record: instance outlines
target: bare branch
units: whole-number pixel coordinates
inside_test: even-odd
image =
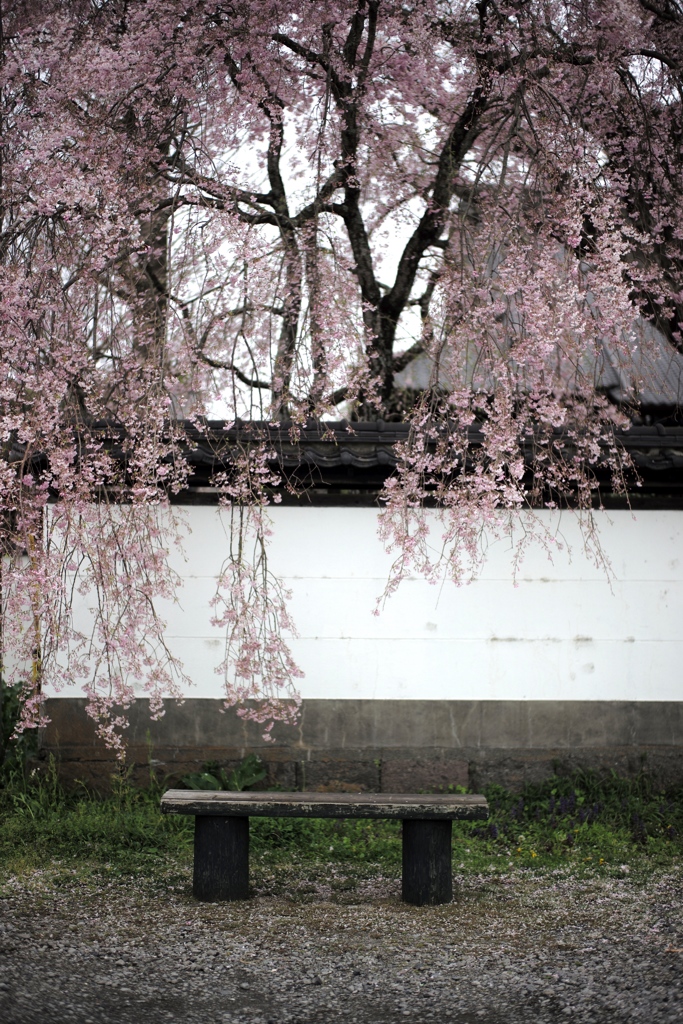
[[[249,377],[233,363],[213,359],[200,351],[197,354],[197,358],[207,365],[214,369],[232,372],[240,382],[250,387],[259,389],[272,390],[272,386],[270,382],[265,382],[258,379]]]
[[[398,373],[405,369],[415,358],[424,352],[424,344],[419,340],[402,353],[394,357],[393,362],[393,374]]]

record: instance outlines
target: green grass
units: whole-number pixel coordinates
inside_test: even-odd
[[[455,869],[459,874],[564,868],[576,873],[633,873],[638,876],[679,862],[683,851],[683,792],[662,792],[645,773],[630,780],[581,772],[565,777],[555,776],[516,795],[494,786],[485,791],[492,811],[488,823],[454,823],[453,857]],[[58,862],[64,867],[153,877],[188,868],[192,857],[192,818],[162,815],[159,810],[160,786],[138,791],[119,780],[111,797],[100,798],[83,789],[66,794],[59,785],[54,763],[44,775],[25,779],[15,771],[0,790],[0,869],[5,876]],[[251,844],[254,861],[265,866],[288,862],[314,867],[332,863],[365,871],[375,867],[385,873],[399,873],[401,854],[400,822],[388,821],[261,818],[251,821]]]
[[[489,853],[493,864],[502,861],[508,866],[533,867],[569,865],[576,871],[599,869],[608,872],[665,867],[679,861],[683,852],[683,793],[682,789],[663,791],[646,772],[630,779],[579,771],[567,776],[554,776],[539,784],[526,786],[521,794],[514,795],[496,786],[488,787],[487,794],[492,816],[486,824],[466,827],[459,834],[471,859],[474,854],[481,863]]]

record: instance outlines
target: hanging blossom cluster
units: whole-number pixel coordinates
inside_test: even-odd
[[[599,564],[603,559],[591,517],[600,478],[608,477],[613,493],[626,493],[629,480],[635,480],[634,465],[619,444],[617,431],[629,428],[628,407],[637,408],[635,389],[643,370],[630,358],[640,339],[632,327],[635,313],[630,297],[620,285],[618,260],[600,269],[596,257],[579,259],[569,250],[566,235],[579,218],[573,195],[568,210],[559,204],[532,235],[525,220],[538,211],[520,211],[512,229],[498,221],[496,206],[482,202],[465,265],[453,256],[442,270],[442,277],[457,275],[460,285],[442,297],[440,314],[449,326],[448,335],[430,319],[425,325],[424,350],[431,360],[431,379],[410,413],[411,435],[399,448],[398,473],[386,482],[379,533],[389,550],[398,550],[382,601],[396,589],[402,579],[415,572],[437,583],[445,574],[458,584],[476,575],[486,554],[482,539],[505,535],[512,541],[514,567],[532,542],[545,547],[551,555],[556,541],[534,509],[573,506],[582,518],[587,551]],[[631,367],[631,389],[621,409],[599,390],[609,353],[618,364]],[[602,219],[601,232],[615,234],[610,198],[593,202],[593,222]],[[436,540],[422,511],[426,503],[435,505],[442,535]],[[626,249],[621,239],[612,237],[615,251]],[[513,209],[517,196],[508,195],[508,209]]]
[[[87,698],[86,709],[96,724],[99,736],[122,757],[121,731],[127,723],[125,713],[138,692],[148,697],[153,718],[162,715],[164,696],[181,697],[187,679],[180,664],[169,649],[165,639],[165,623],[156,611],[155,602],[175,599],[179,580],[169,564],[169,545],[180,544],[183,532],[182,519],[161,501],[149,501],[151,481],[145,482],[146,501],[135,496],[127,485],[111,486],[119,474],[108,457],[94,457],[88,469],[110,485],[106,495],[85,484],[83,467],[74,468],[75,452],[64,444],[59,453],[65,464],[33,456],[32,443],[43,445],[44,441],[21,432],[14,438],[9,462],[19,477],[19,484],[4,496],[9,506],[3,533],[3,674],[6,684],[20,686],[24,700],[19,730],[42,724],[46,684],[57,693],[65,686],[79,686]],[[67,500],[49,500],[67,488]]]
[[[387,482],[379,534],[396,556],[388,592],[410,571],[460,581],[477,568],[483,528],[529,537],[540,528],[532,509],[568,504],[586,512],[595,504],[598,474],[622,490],[631,469],[618,442],[659,364],[683,349],[683,12],[677,0],[420,0],[237,0],[233,2],[4,0],[0,30],[0,508],[4,677],[23,683],[25,727],[39,722],[47,686],[81,685],[102,736],[117,745],[134,693],[148,693],[154,713],[185,684],[156,609],[178,591],[170,556],[184,529],[173,503],[189,480],[192,439],[210,417],[285,425],[293,441],[306,421],[389,419],[411,424],[396,475]],[[282,490],[266,428],[234,452],[212,481],[232,524],[211,616],[225,629],[225,699],[267,726],[296,712],[297,670],[285,638],[293,631],[284,590],[268,568],[266,505]],[[428,530],[425,504],[437,506],[441,537]]]
[[[294,680],[303,676],[284,637],[297,635],[296,626],[288,610],[290,594],[269,568],[267,543],[272,531],[266,511],[270,490],[280,487],[281,479],[270,467],[278,454],[258,438],[255,444],[238,444],[230,456],[230,472],[218,473],[213,481],[221,493],[221,504],[225,509],[223,521],[227,519],[230,548],[218,575],[217,588],[212,600],[213,616],[210,623],[225,630],[224,656],[216,671],[224,676],[227,709],[236,705],[238,717],[266,725],[261,737],[269,742],[275,721],[295,724],[301,702]]]

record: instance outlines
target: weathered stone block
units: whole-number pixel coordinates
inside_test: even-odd
[[[372,760],[343,760],[335,757],[331,758],[322,757],[314,759],[297,761],[296,765],[297,777],[297,789],[324,792],[374,792],[380,789],[379,763]]]
[[[438,753],[428,756],[406,758],[394,757],[381,759],[381,786],[383,792],[403,793],[438,790],[447,790],[449,786],[460,786],[467,787],[469,782],[468,763],[464,758],[444,756]]]

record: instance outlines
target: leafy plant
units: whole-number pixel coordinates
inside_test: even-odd
[[[27,760],[37,752],[37,730],[25,730],[15,736],[15,729],[21,714],[21,683],[10,686],[0,676],[0,785],[7,786],[13,779],[15,783],[25,778]]]
[[[216,762],[209,762],[205,763],[201,772],[191,773],[185,776],[181,780],[186,787],[193,790],[211,790],[242,791],[263,780],[266,775],[266,770],[260,758],[253,753],[246,756],[229,774]]]

